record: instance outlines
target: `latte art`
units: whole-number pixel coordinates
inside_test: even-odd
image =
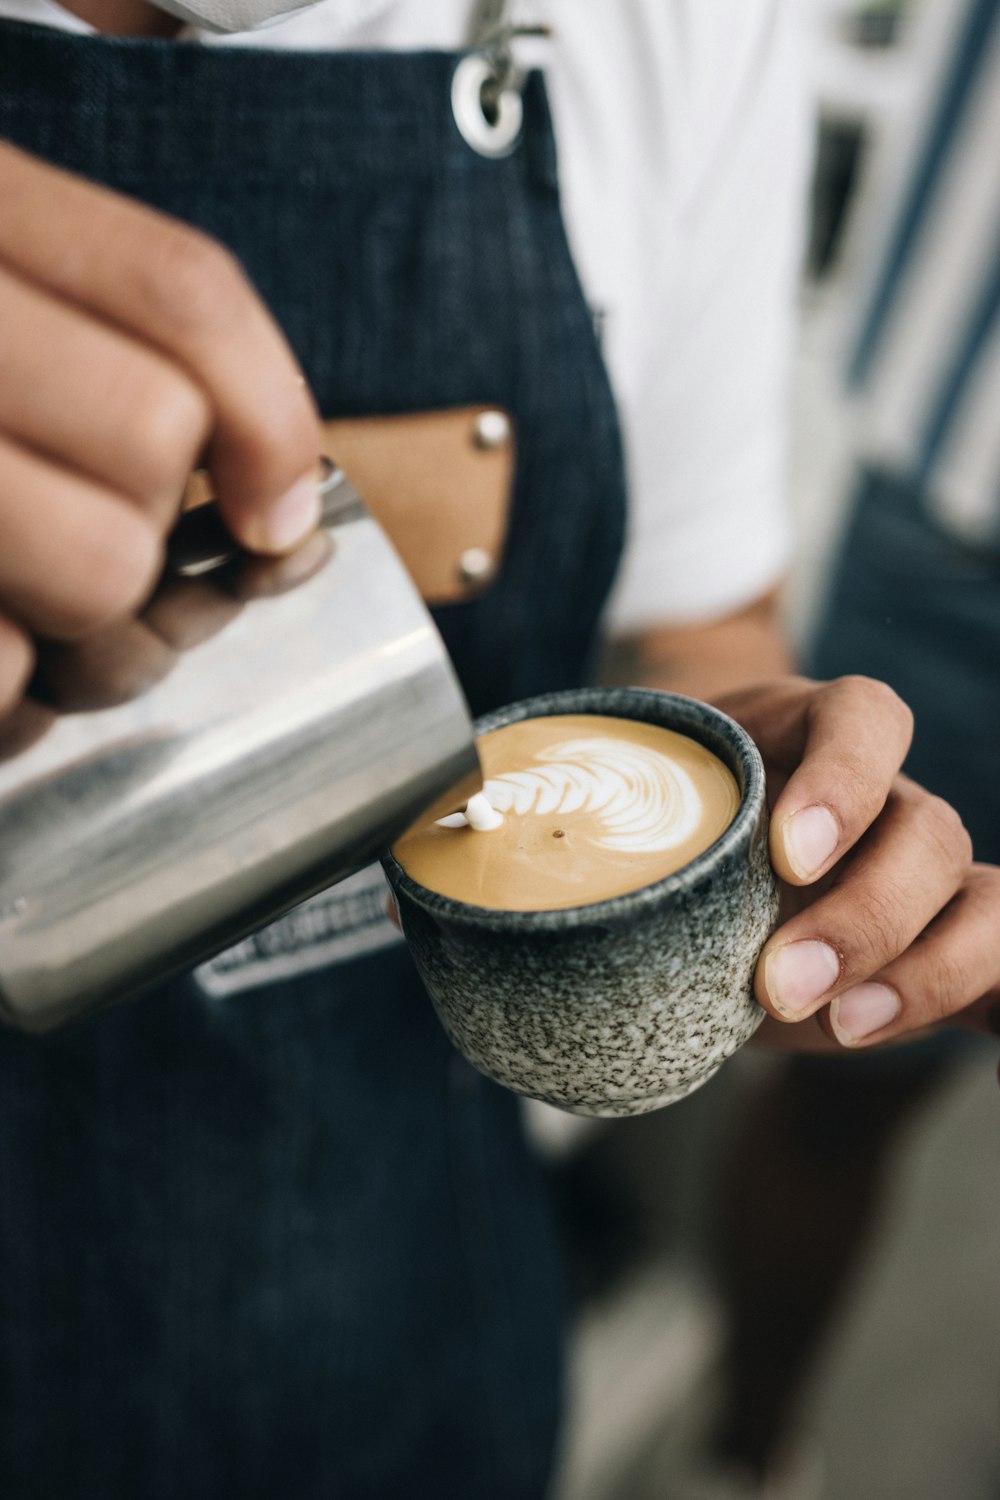
[[[692,836],[703,813],[702,801],[691,777],[679,764],[657,751],[608,739],[595,738],[567,741],[539,753],[545,764],[534,770],[509,772],[485,781],[484,796],[497,812],[521,817],[584,812],[595,815],[603,831],[594,841],[604,848],[638,852],[668,850]]]
[[[519,721],[486,735],[479,744],[485,787],[462,813],[410,831],[393,850],[407,872],[430,889],[468,903],[505,910],[546,910],[590,903],[635,889],[675,871],[709,847],[731,822],[740,804],[734,777],[717,757],[689,737],[642,722],[579,714]]]

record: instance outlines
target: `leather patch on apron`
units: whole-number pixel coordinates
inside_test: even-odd
[[[473,599],[488,587],[500,568],[509,519],[515,460],[514,426],[509,414],[497,407],[471,406],[434,412],[332,419],[323,423],[326,455],[342,467],[395,547],[424,599],[433,606]],[[184,494],[185,509],[205,502],[212,494],[204,472],[193,475]]]

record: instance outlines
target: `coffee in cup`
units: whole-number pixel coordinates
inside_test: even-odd
[[[546,695],[500,710],[475,725],[490,801],[503,802],[501,829],[418,827],[402,837],[383,861],[412,955],[447,1033],[477,1069],[515,1091],[576,1113],[605,1116],[637,1115],[680,1099],[704,1083],[753,1033],[764,1016],[752,993],[756,959],[777,918],[777,883],[769,862],[765,772],[755,745],[742,727],[714,708],[682,696],[639,689],[585,689]],[[680,831],[674,850],[625,847],[668,841]]]
[[[462,816],[415,826],[393,847],[394,856],[411,877],[428,890],[481,907],[511,911],[554,910],[606,900],[657,881],[678,870],[709,848],[731,823],[740,805],[740,792],[734,775],[714,753],[692,737],[649,723],[597,715],[550,715],[507,724],[480,737],[477,743],[484,777],[483,797],[501,816],[489,830],[476,830]]]

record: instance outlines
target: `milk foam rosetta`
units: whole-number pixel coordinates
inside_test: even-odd
[[[670,849],[692,836],[704,815],[703,801],[689,772],[660,751],[611,739],[585,738],[558,743],[538,753],[541,764],[533,769],[504,773],[488,779],[473,805],[483,800],[499,815],[542,816],[582,812],[594,815],[602,831],[595,833],[595,842],[604,848],[646,853]],[[501,825],[501,818],[484,819],[482,808],[470,805],[462,819],[478,831],[490,831]],[[445,826],[461,826],[459,820],[439,820]]]
[[[673,872],[708,847],[730,823],[740,803],[735,779],[719,759],[691,738],[652,725],[600,716],[578,715],[532,719],[509,725],[482,738],[479,747],[484,770],[484,791],[467,812],[406,834],[394,851],[408,873],[430,889],[472,904],[507,910],[542,910],[584,904],[635,889]],[[502,824],[489,817],[490,807],[502,816]]]

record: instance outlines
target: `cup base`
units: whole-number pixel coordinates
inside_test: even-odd
[[[525,1095],[566,1113],[585,1117],[611,1119],[616,1118],[626,1118],[652,1112],[677,1102],[695,1092],[716,1075],[717,1068],[705,1075],[654,1095],[621,1100],[592,1103],[585,1101],[571,1103],[558,1101],[538,1095]]]

